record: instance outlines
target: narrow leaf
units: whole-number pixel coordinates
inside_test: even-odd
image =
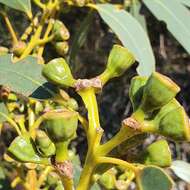
[[[190,52],[190,21],[189,23],[190,17],[190,13],[188,9],[179,2],[179,0],[172,0],[172,3],[171,1],[163,0],[143,0],[144,3],[155,16],[158,20],[160,20],[164,21],[167,25],[168,30],[170,31],[179,42],[186,50],[189,54]]]
[[[132,52],[133,52],[136,58],[139,62],[139,66],[137,70],[139,74],[145,76],[149,76],[155,69],[155,60],[149,40],[148,36],[143,28],[135,18],[130,14],[124,10],[122,10],[116,9],[114,5],[106,4],[98,4],[96,7],[99,13],[102,18],[116,34],[121,41],[124,46],[128,48]]]
[[[130,12],[137,21],[139,22],[146,32],[147,32],[147,27],[146,20],[144,15],[140,13],[142,5],[143,4],[138,1],[132,1],[132,5],[130,9]]]
[[[173,161],[171,167],[171,168],[177,176],[188,183],[190,183],[190,164],[184,161],[180,160],[175,160],[177,161]]]
[[[74,64],[75,60],[75,58],[79,50],[82,46],[84,43],[87,36],[88,31],[93,19],[93,11],[90,11],[86,17],[82,22],[78,30],[76,30],[70,50],[69,55],[69,61],[68,61],[69,63]]]
[[[31,1],[29,0],[0,0],[0,3],[2,3],[12,8],[22,11],[26,13],[31,12]]]
[[[190,7],[190,0],[180,0],[178,1],[185,5],[189,7]]]
[[[9,53],[8,55],[0,56],[0,84],[6,86],[10,87],[11,90],[18,93],[28,96],[32,95],[33,97],[41,99],[50,97],[54,95],[54,92],[50,89],[48,84],[46,80],[41,76],[42,65],[38,64],[37,63],[37,59],[31,56],[29,56],[25,59],[21,61],[16,63],[12,63],[11,56]]]

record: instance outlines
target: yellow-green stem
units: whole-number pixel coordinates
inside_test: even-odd
[[[69,159],[68,152],[68,146],[69,142],[65,141],[67,142],[62,142],[56,143],[56,158],[55,156],[56,162],[64,162],[64,161]]]
[[[113,137],[109,141],[102,145],[100,145],[97,151],[97,154],[103,156],[103,155],[105,156],[106,155],[113,149],[126,140],[139,133],[139,132],[132,129],[126,126],[122,126],[119,132]]]
[[[99,146],[103,130],[102,132],[102,130],[100,126],[99,118],[98,107],[96,99],[95,92],[94,88],[86,88],[88,89],[84,89],[78,92],[80,96],[81,96],[87,109],[88,113],[88,120],[89,124],[87,132],[88,146],[88,150],[84,166],[80,178],[79,183],[76,190],[87,190],[90,188],[91,180],[93,173],[94,170],[96,166],[96,148]]]
[[[97,163],[101,164],[99,163],[107,163],[119,165],[123,166],[130,170],[131,170],[135,173],[136,173],[138,172],[140,168],[137,166],[136,166],[133,164],[117,158],[107,157],[98,157],[97,162]]]
[[[43,39],[46,39],[51,31],[53,27],[53,21],[54,20],[50,19],[45,33]],[[43,45],[39,47],[38,52],[38,56],[42,56],[44,49],[44,45]],[[55,14],[52,14],[52,18],[54,15]]]
[[[11,36],[13,41],[13,45],[18,43],[17,35],[16,34],[14,30],[8,17],[6,14],[7,13],[2,13],[2,17],[3,16],[8,30]]]
[[[33,0],[35,4],[39,7],[44,10],[46,7],[45,3],[44,5],[40,0]]]
[[[5,118],[7,122],[11,124],[15,129],[20,137],[22,134],[18,126],[15,121],[5,114],[0,112],[0,115]]]
[[[38,43],[39,38],[40,40],[41,33],[45,24],[45,23],[51,14],[55,12],[53,11],[56,7],[56,4],[53,4],[53,5],[49,3],[47,6],[47,10],[48,9],[50,10],[48,11],[47,12],[45,8],[42,18],[38,27],[35,33],[32,37],[27,47],[19,59],[20,60],[24,59],[27,55],[29,55]]]
[[[46,170],[43,170],[39,177],[37,184],[38,184],[38,185],[39,190],[42,184],[43,184],[47,177],[47,176],[52,169],[53,169],[52,166],[48,166],[44,169]]]

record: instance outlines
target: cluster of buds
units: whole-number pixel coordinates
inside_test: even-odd
[[[61,56],[63,56],[68,53],[69,47],[68,42],[67,42],[70,37],[70,36],[69,32],[67,28],[64,24],[64,23],[58,20],[55,20],[53,26],[52,32],[54,35],[54,39],[53,44],[57,53]]]
[[[184,109],[180,104],[175,98],[176,94],[181,90],[172,80],[165,76],[156,72],[155,72],[148,78],[138,76],[133,78],[131,83],[130,90],[130,98],[133,106],[134,112],[131,117],[137,124],[139,129],[143,132],[149,132],[159,134],[167,137],[173,140],[177,141],[190,140],[190,128],[189,119]]]

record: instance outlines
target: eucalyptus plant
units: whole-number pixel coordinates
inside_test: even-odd
[[[13,189],[20,183],[25,190],[51,189],[60,190],[73,190],[108,189],[127,190],[134,181],[138,190],[171,190],[175,183],[167,171],[171,169],[188,182],[188,175],[180,175],[178,161],[173,164],[172,155],[168,141],[180,142],[185,141],[190,142],[190,125],[189,118],[184,108],[175,97],[180,91],[180,87],[168,77],[155,71],[154,56],[146,32],[134,17],[134,13],[127,13],[125,9],[131,10],[143,2],[149,8],[154,11],[154,6],[159,6],[157,2],[147,0],[139,1],[131,1],[127,4],[112,5],[102,1],[97,4],[93,1],[73,0],[32,0],[38,11],[37,15],[33,15],[30,0],[0,0],[4,5],[21,11],[26,14],[29,24],[20,36],[15,31],[5,8],[0,13],[6,25],[12,40],[11,48],[0,46],[0,131],[12,126],[14,130],[14,138],[6,148],[0,167],[6,175],[10,177],[10,171],[16,171],[15,177],[10,184]],[[86,34],[95,9],[118,36],[121,41],[127,48],[119,44],[114,45],[109,54],[104,71],[96,76],[89,78],[78,78],[73,75],[69,63],[73,62],[76,52],[82,45],[82,39]],[[103,139],[104,133],[100,120],[100,108],[97,101],[97,96],[103,92],[107,83],[111,83],[113,78],[121,77],[136,61],[140,61],[137,70],[138,74],[131,79],[129,90],[129,97],[133,109],[132,114],[119,123],[120,127],[117,133],[108,140]],[[86,8],[90,11],[78,31],[70,51],[69,46],[70,33],[65,23],[58,18],[61,12],[68,11],[74,7],[79,9]],[[80,159],[75,148],[71,144],[81,136],[76,132],[81,125],[88,145],[84,163],[80,167]],[[43,54],[47,43],[52,46],[57,53],[58,58],[54,58],[48,62],[44,59]],[[161,137],[137,152],[131,151],[146,140],[149,133]],[[77,100],[69,95],[68,89],[72,89],[83,104],[78,104]],[[175,6],[180,4],[180,11],[185,9],[185,14],[189,14],[182,2],[175,0]],[[80,107],[85,107],[86,115],[81,111]],[[182,43],[188,51],[186,44],[183,39]],[[142,34],[137,36],[137,31]],[[173,8],[168,5],[169,10]],[[129,22],[133,24],[128,27]],[[128,22],[123,26],[124,21]]]
[[[59,175],[65,189],[70,190],[74,189],[79,190],[88,190],[96,182],[106,189],[122,189],[123,185],[127,189],[133,179],[136,179],[138,188],[144,190],[151,189],[156,185],[153,189],[164,190],[170,190],[173,186],[173,181],[162,168],[171,166],[172,159],[168,144],[166,140],[160,140],[148,146],[144,151],[134,155],[129,155],[126,160],[121,159],[123,154],[126,154],[128,150],[142,142],[146,137],[145,133],[151,133],[160,135],[175,141],[190,141],[190,126],[188,117],[184,109],[175,98],[176,95],[180,90],[179,86],[169,78],[157,72],[153,72],[149,77],[136,76],[132,79],[129,92],[130,99],[133,106],[133,113],[121,122],[121,127],[117,134],[105,143],[101,141],[104,131],[101,127],[99,116],[99,111],[96,96],[103,91],[104,87],[112,78],[119,77],[129,68],[134,64],[135,59],[132,53],[127,49],[119,45],[114,45],[109,55],[105,70],[98,76],[88,79],[75,79],[73,76],[67,63],[63,58],[57,58],[52,60],[43,66],[42,75],[51,83],[57,86],[58,89],[67,88],[73,88],[79,95],[83,101],[88,114],[87,118],[81,115],[77,108],[65,103],[64,97],[59,93],[52,101],[62,103],[63,106],[58,108],[55,106],[44,111],[34,120],[32,125],[27,126],[23,125],[17,126],[15,122],[10,122],[17,131],[18,135],[10,145],[7,150],[7,155],[18,162],[38,164],[51,168]],[[81,123],[86,134],[88,145],[88,149],[79,182],[74,185],[73,178],[73,166],[71,157],[69,155],[69,145],[73,139],[77,138],[76,132],[79,121]],[[112,170],[114,165],[122,167],[123,171],[120,181]],[[71,98],[67,97],[67,101]]]

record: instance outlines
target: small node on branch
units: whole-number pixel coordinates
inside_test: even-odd
[[[140,130],[140,123],[136,120],[133,118],[130,117],[125,119],[122,121],[122,126],[126,126],[131,128],[135,130]]]
[[[76,91],[78,91],[88,88],[93,87],[99,90],[103,89],[102,88],[102,83],[100,79],[101,78],[95,77],[97,78],[87,79],[78,79],[76,83],[75,84]]]
[[[59,173],[63,176],[69,179],[73,179],[73,165],[71,161],[67,160],[63,162],[56,162],[55,161],[54,166]]]

